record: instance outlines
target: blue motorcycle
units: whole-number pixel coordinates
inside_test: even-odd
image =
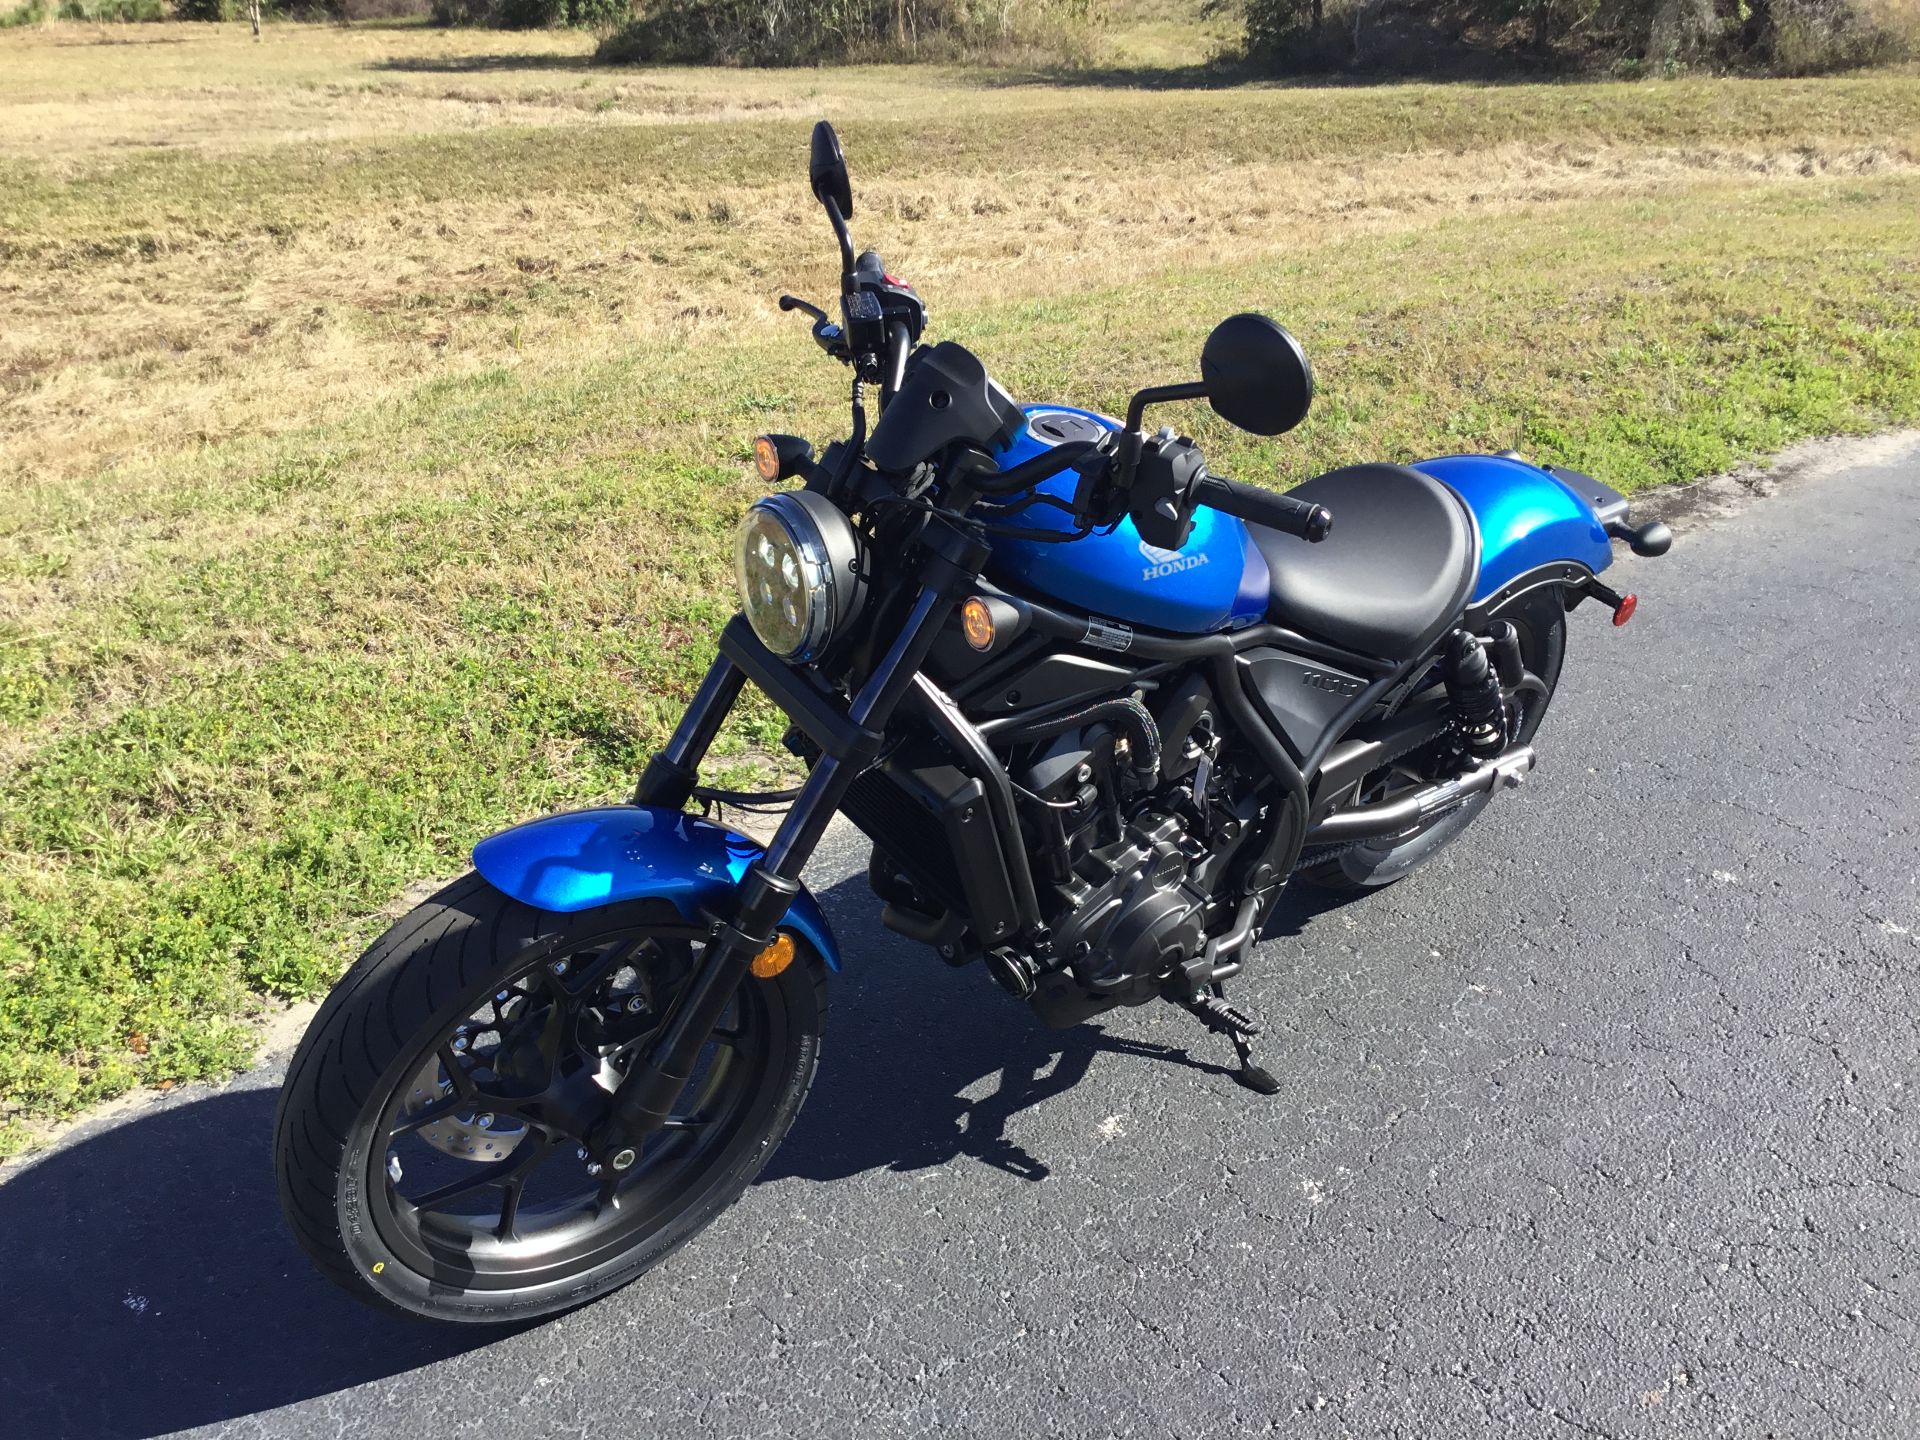
[[[632,803],[539,818],[479,843],[471,872],[396,923],[334,988],[290,1066],[275,1125],[280,1198],[295,1234],[323,1271],[366,1302],[441,1321],[507,1323],[566,1310],[635,1279],[736,1200],[789,1130],[814,1077],[838,944],[800,873],[836,812],[872,839],[868,878],[885,924],[957,966],[976,964],[1049,1026],[1071,1026],[1117,1006],[1169,1001],[1233,1044],[1251,1091],[1277,1088],[1251,1056],[1258,1022],[1226,994],[1288,881],[1356,893],[1397,881],[1461,834],[1501,790],[1521,783],[1563,664],[1567,613],[1593,598],[1624,624],[1636,602],[1600,582],[1616,539],[1649,556],[1671,544],[1660,522],[1631,527],[1624,498],[1590,477],[1500,453],[1341,468],[1280,494],[1214,474],[1191,439],[1143,424],[1149,406],[1201,399],[1241,430],[1278,436],[1308,414],[1313,374],[1296,339],[1257,313],[1225,319],[1204,343],[1198,380],[1140,390],[1121,421],[1068,405],[1020,406],[960,344],[926,342],[922,299],[849,238],[852,197],[839,141],[824,121],[813,132],[810,181],[839,241],[843,278],[837,318],[791,295],[821,349],[853,370],[851,435],[820,450],[788,434],[753,442],[764,482],[800,481],[753,504],[737,532],[740,609],[669,744],[647,764]],[[700,785],[702,757],[749,680],[792,719],[786,742],[808,771],[797,791],[749,797]],[[686,808],[751,800],[792,802],[766,848]]]

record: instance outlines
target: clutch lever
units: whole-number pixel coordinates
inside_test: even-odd
[[[813,318],[812,335],[818,345],[831,357],[844,361],[850,360],[842,327],[831,319],[823,309],[796,296],[785,294],[779,297],[779,307],[783,312],[797,310]]]

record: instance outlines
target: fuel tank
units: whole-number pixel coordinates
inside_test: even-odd
[[[1172,633],[1201,634],[1236,628],[1263,619],[1270,594],[1266,564],[1240,519],[1202,507],[1185,548],[1173,552],[1144,543],[1129,517],[1113,530],[1062,543],[996,536],[987,573],[996,583],[1106,618]],[[1090,440],[1120,427],[1113,418],[1058,405],[1024,407],[1025,424],[995,456],[1003,471],[1068,441]],[[1067,510],[1035,503],[1007,518],[998,527],[1071,534],[1075,527]],[[1038,486],[1042,493],[1070,503],[1078,477],[1071,471]]]

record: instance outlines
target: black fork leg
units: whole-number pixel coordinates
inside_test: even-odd
[[[648,761],[638,784],[633,803],[679,810],[690,798],[701,761],[742,690],[746,676],[724,653],[714,660],[668,744]]]
[[[749,971],[753,957],[769,945],[799,888],[799,875],[861,766],[828,753],[817,762],[764,857],[752,863],[740,882],[736,912],[712,937],[693,975],[672,1003],[654,1043],[620,1083],[609,1112],[590,1140],[595,1151],[617,1170],[633,1163],[637,1142],[661,1127],[688,1080],[701,1048]],[[850,704],[848,718],[864,729],[881,730],[911,685],[948,612],[977,567],[946,566],[919,595],[897,639]]]

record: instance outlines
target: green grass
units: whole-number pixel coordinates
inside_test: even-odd
[[[655,346],[550,373],[497,371],[425,384],[412,397],[270,443],[232,443],[164,465],[130,492],[146,526],[130,583],[75,600],[51,632],[0,634],[13,728],[34,736],[0,822],[0,1089],[25,1117],[56,1114],[134,1083],[217,1073],[247,1055],[250,997],[312,994],[379,925],[370,917],[411,878],[457,871],[473,838],[519,816],[618,794],[671,724],[730,607],[725,541],[751,489],[741,474],[744,437],[774,425],[826,436],[839,418],[837,377],[797,333],[735,345]],[[1323,398],[1298,436],[1257,444],[1190,417],[1229,471],[1296,478],[1339,462],[1511,444],[1633,488],[1712,471],[1809,434],[1861,431],[1920,418],[1920,181],[1903,180],[1555,209],[1487,225],[1470,218],[1277,262],[1167,276],[1157,285],[953,312],[939,328],[978,347],[1018,394],[1119,405],[1133,383],[1184,374],[1211,318],[1249,303],[1287,317],[1317,359]],[[7,581],[63,574],[62,547],[115,518],[95,511],[66,533],[52,498],[11,523]],[[764,712],[732,739],[734,752],[772,739]],[[210,553],[194,537],[204,523],[235,537]]]

